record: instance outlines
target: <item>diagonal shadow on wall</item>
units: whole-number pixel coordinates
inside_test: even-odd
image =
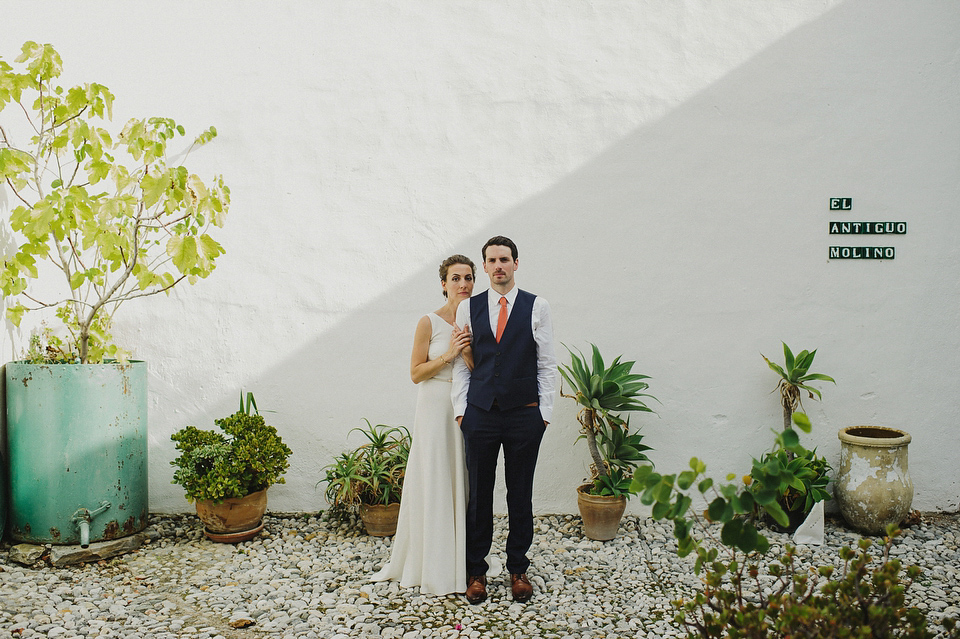
[[[663,401],[657,418],[642,418],[655,461],[665,470],[681,467],[690,456],[743,461],[762,452],[768,428],[779,420],[779,408],[769,392],[774,384],[757,353],[793,336],[853,362],[870,354],[861,339],[894,324],[908,337],[936,329],[938,320],[911,312],[915,300],[946,294],[957,299],[956,252],[947,238],[956,227],[923,237],[928,260],[865,265],[827,261],[827,198],[852,195],[882,218],[901,215],[909,203],[912,226],[943,210],[945,197],[956,204],[957,144],[957,88],[936,85],[916,62],[957,66],[942,55],[956,27],[933,2],[911,5],[851,1],[804,25],[656,122],[641,127],[553,186],[489,220],[482,230],[423,258],[423,269],[375,301],[361,307],[251,384],[282,411],[272,421],[281,429],[312,433],[295,453],[287,483],[270,491],[274,510],[309,510],[323,507],[319,468],[338,452],[326,442],[343,441],[363,416],[382,423],[412,424],[415,387],[406,380],[410,343],[417,318],[442,302],[423,293],[435,290],[436,264],[444,254],[463,251],[479,261],[480,245],[493,234],[510,235],[520,247],[519,285],[542,295],[552,303],[558,341],[581,348],[593,340],[610,356],[623,352],[654,378],[651,390]],[[577,429],[572,401],[558,398],[558,411],[541,453],[535,502],[540,512],[575,512],[572,487],[585,475],[586,451],[574,446]],[[152,475],[155,510],[184,510],[164,471]],[[159,413],[154,424],[163,440],[184,421]],[[816,436],[822,452],[831,452],[835,437],[829,424]],[[916,240],[908,235],[897,248],[905,255]],[[236,399],[226,396],[216,408],[230,411]],[[837,360],[836,367],[855,376],[856,367]],[[169,468],[155,450],[153,470]],[[907,300],[890,293],[910,291]]]

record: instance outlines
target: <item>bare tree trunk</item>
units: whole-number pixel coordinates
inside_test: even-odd
[[[597,445],[596,436],[596,413],[592,410],[587,410],[584,424],[588,447],[593,463],[596,472],[598,476],[607,476],[608,473]]]

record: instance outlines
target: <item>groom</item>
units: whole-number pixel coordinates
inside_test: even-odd
[[[552,414],[556,384],[556,361],[549,307],[544,299],[515,287],[514,274],[518,267],[518,252],[515,243],[502,235],[490,239],[482,248],[483,268],[490,280],[490,288],[457,308],[456,326],[472,334],[472,372],[461,357],[454,364],[452,395],[455,415],[463,435],[469,485],[466,525],[467,600],[474,605],[486,599],[486,556],[490,550],[493,534],[493,496],[499,452],[503,447],[509,524],[506,549],[513,599],[524,603],[532,597],[533,589],[526,575],[530,563],[526,556],[533,539],[533,517],[532,500],[534,473],[540,442]]]

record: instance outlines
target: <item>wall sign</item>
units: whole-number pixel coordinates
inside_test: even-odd
[[[898,221],[832,221],[828,223],[829,235],[905,235],[907,231],[907,222]],[[890,260],[895,259],[895,247],[889,246],[829,246],[828,259],[849,259]],[[839,198],[829,198],[829,211],[852,211],[852,198]]]
[[[865,234],[869,235],[878,234],[906,234],[907,230],[907,226],[906,222],[829,222],[829,234]]]
[[[829,249],[829,259],[895,259],[895,247],[859,247],[837,246],[831,246]]]

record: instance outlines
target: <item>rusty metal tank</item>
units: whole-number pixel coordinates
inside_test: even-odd
[[[145,528],[148,518],[147,445],[147,371],[145,362],[133,361],[126,363],[82,364],[33,364],[14,362],[6,364],[7,425],[9,480],[8,534],[18,542],[81,545],[127,536]]]

